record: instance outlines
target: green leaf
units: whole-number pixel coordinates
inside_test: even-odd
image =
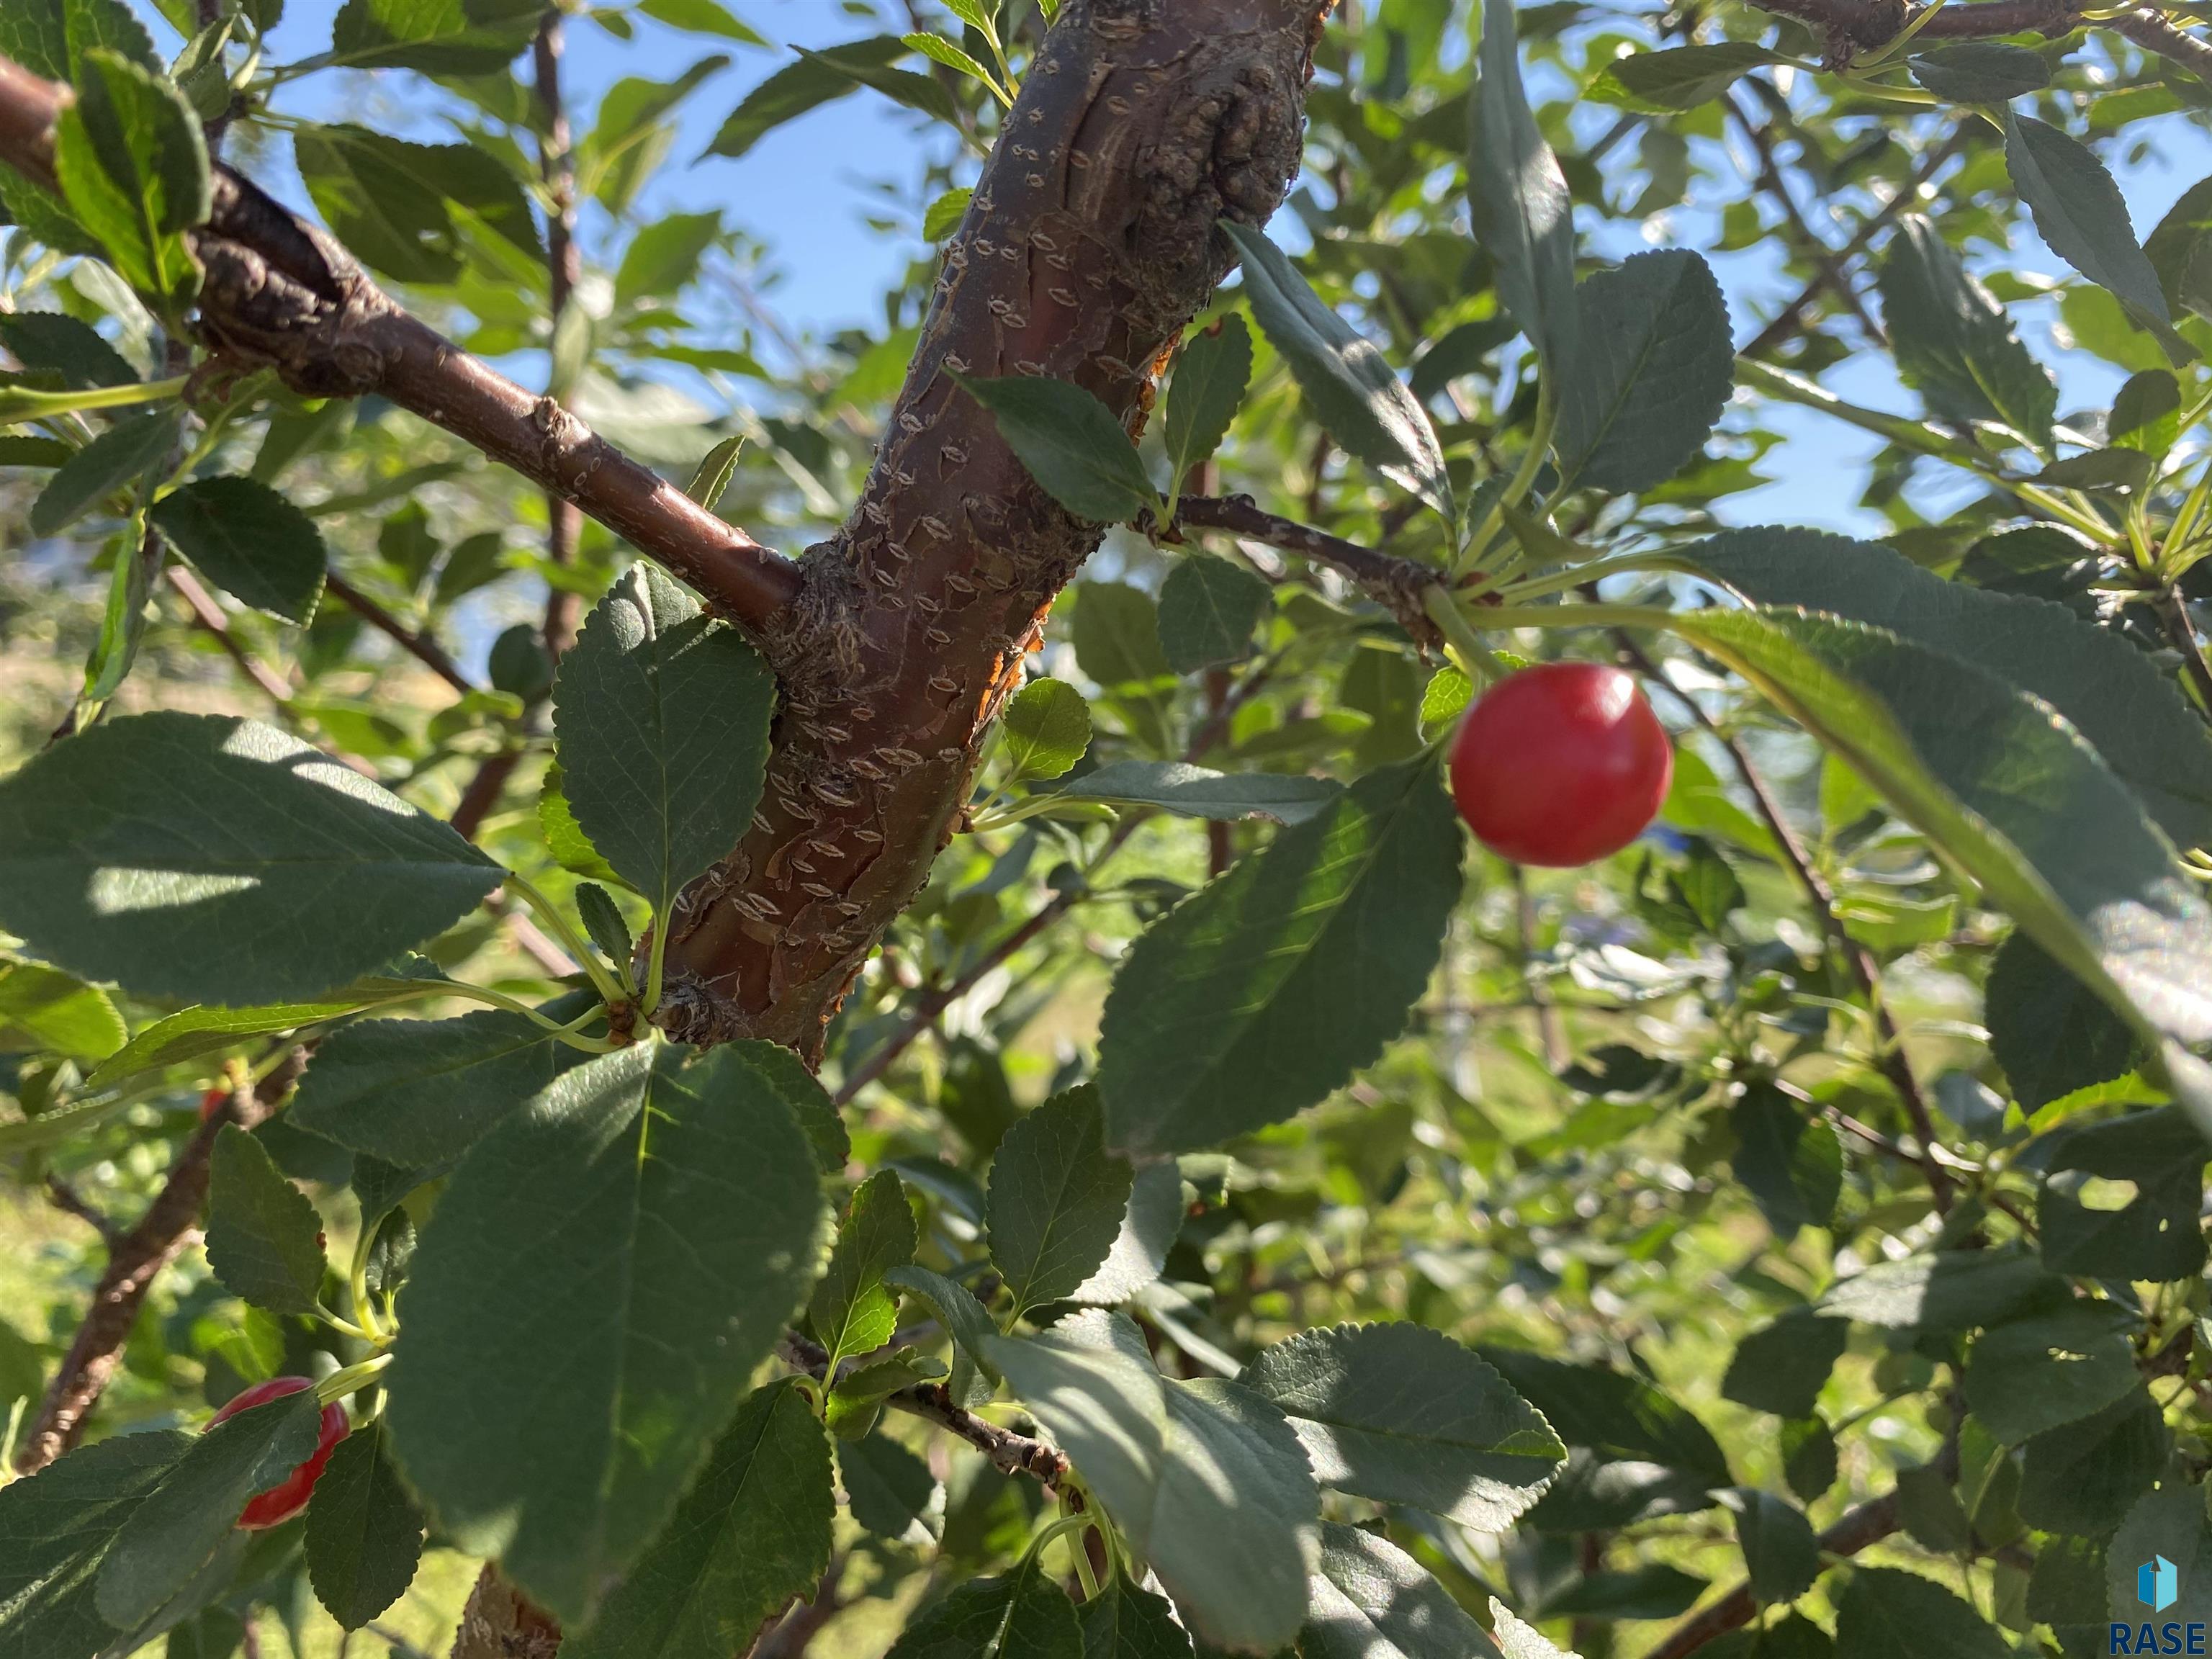
[[[1212,456],[1225,435],[1249,386],[1253,366],[1253,349],[1249,330],[1240,316],[1231,313],[1188,338],[1176,359],[1163,422],[1163,434],[1174,486],[1180,490],[1188,473]]]
[[[2054,126],[2007,111],[2005,156],[2012,179],[2045,241],[2075,269],[2112,294],[2138,325],[2155,334],[2176,362],[2189,362],[2196,353],[2173,332],[2167,305],[2154,270],[2136,241],[2120,189],[2094,152]]]
[[[2002,104],[2051,85],[2051,65],[2040,52],[2030,48],[1996,41],[1966,41],[1936,48],[1908,58],[1907,65],[1915,81],[1938,97],[1954,103]]]
[[[1164,1159],[1136,1171],[1127,1209],[1105,1260],[1093,1274],[1071,1293],[1067,1299],[1088,1304],[1112,1305],[1125,1302],[1162,1277],[1168,1254],[1180,1233],[1185,1217],[1184,1184],[1176,1164]]]
[[[1258,230],[1225,219],[1219,223],[1241,255],[1245,295],[1262,331],[1286,362],[1316,417],[1344,450],[1421,497],[1449,520],[1454,514],[1453,493],[1435,432],[1427,415],[1380,351],[1324,302],[1287,258]]]
[[[1085,1085],[1055,1096],[1018,1121],[1000,1140],[993,1162],[988,1192],[988,1224],[990,1254],[1018,1310],[1064,1299],[1082,1286],[1104,1261],[1120,1232],[1131,1195],[1133,1172],[1125,1159],[1108,1154],[1103,1144],[1102,1111],[1096,1087]]]
[[[829,1443],[794,1379],[782,1377],[748,1396],[665,1527],[589,1626],[562,1643],[574,1659],[724,1659],[745,1650],[763,1623],[794,1597],[810,1593],[830,1565],[835,1509]]]
[[[2045,1559],[2071,1559],[2081,1579],[2079,1611],[2087,1616],[2064,1621],[2105,1626],[2108,1607],[2117,1619],[2179,1622],[2186,1644],[2188,1626],[2212,1621],[2212,1523],[2208,1523],[2203,1489],[2168,1470],[2155,1490],[2143,1494],[2130,1510],[2100,1559],[2080,1548],[2066,1550],[2067,1540],[2052,1539],[2038,1556],[2037,1574],[2040,1580]],[[2179,1601],[2166,1610],[2142,1607],[2137,1599],[2137,1565],[2161,1556],[2175,1564]],[[2035,1585],[2031,1583],[2030,1605],[2034,1607]],[[2051,1616],[2045,1621],[2057,1626],[2063,1619]]]
[[[1613,59],[1605,73],[1637,102],[1657,109],[1684,112],[1717,98],[1743,76],[1778,61],[1778,55],[1768,48],[1748,43],[1733,41],[1633,53]]]
[[[923,237],[933,244],[944,241],[958,229],[965,217],[975,193],[972,187],[963,186],[946,191],[932,202],[924,216]]]
[[[1720,1388],[1723,1398],[1789,1419],[1804,1419],[1814,1415],[1820,1394],[1848,1344],[1850,1328],[1845,1320],[1815,1316],[1808,1309],[1797,1307],[1739,1340]]]
[[[607,889],[593,882],[579,882],[574,891],[574,903],[588,938],[608,962],[619,967],[627,967],[635,953],[637,944],[629,925]]]
[[[363,1425],[337,1446],[313,1491],[306,1520],[305,1557],[313,1590],[325,1608],[347,1631],[361,1628],[394,1604],[412,1583],[422,1548],[426,1522],[392,1461],[386,1425],[380,1417]]]
[[[848,70],[887,66],[908,50],[903,41],[896,36],[882,36],[845,44],[808,54],[774,72],[748,94],[721,126],[706,154],[741,158],[770,131],[820,106],[858,90],[861,83]]]
[[[311,128],[295,135],[295,149],[303,183],[335,235],[374,269],[396,280],[439,285],[454,283],[471,264],[514,281],[522,280],[546,258],[535,217],[517,177],[500,157],[472,143],[427,144],[408,142],[357,125],[340,124]]]
[[[765,46],[769,43],[760,33],[714,0],[642,0],[637,9],[644,15],[671,27],[732,40],[747,45]]]
[[[280,1484],[317,1449],[321,1407],[312,1389],[302,1389],[240,1412],[195,1439],[124,1522],[99,1567],[94,1598],[100,1615],[118,1630],[132,1631],[164,1607],[228,1539],[249,1499]]]
[[[2109,1304],[2078,1301],[2051,1311],[1991,1327],[1974,1341],[1962,1378],[1966,1401],[1977,1418],[2002,1442],[2010,1445],[2100,1412],[2130,1393],[2138,1384],[2129,1334],[2134,1322]]]
[[[997,1326],[988,1309],[966,1287],[932,1270],[909,1264],[895,1267],[885,1274],[884,1283],[927,1303],[956,1344],[995,1382],[999,1374],[988,1352],[988,1340],[998,1334]]]
[[[75,82],[88,49],[106,47],[150,70],[158,71],[161,62],[146,30],[121,0],[12,0],[0,17],[0,51],[37,76],[67,82]]]
[[[2094,1537],[2109,1535],[2166,1468],[2172,1441],[2160,1409],[2146,1389],[2139,1389],[2093,1417],[2035,1437],[2025,1443],[2016,1505],[2020,1518],[2038,1529]]]
[[[1560,379],[1557,449],[1566,489],[1579,484],[1615,495],[1646,490],[1674,476],[1698,456],[1733,391],[1734,356],[1727,307],[1717,283],[1703,258],[1685,249],[1635,254],[1615,270],[1597,272],[1580,285],[1579,331]]]
[[[2057,388],[2050,374],[2021,342],[2002,307],[1966,269],[1958,254],[1925,218],[1905,215],[1882,264],[1879,281],[1884,313],[1902,378],[1921,392],[1933,415],[1954,422],[1999,420],[2039,445],[2048,439],[2056,410]],[[2025,52],[2039,67],[2041,58]]]
[[[2154,1048],[2178,1094],[2212,1117],[2212,1074],[2179,1045],[2212,1037],[2212,914],[2177,874],[2173,851],[2130,793],[2073,732],[1987,671],[1875,630],[1773,611],[1699,613],[1679,625],[1699,647],[1725,661],[1878,787],[1897,811],[1946,850],[2041,945],[2117,1009]]]
[[[625,251],[615,276],[615,302],[619,306],[635,305],[645,299],[672,299],[696,277],[704,254],[723,234],[720,210],[696,214],[673,214],[654,220],[640,229]]]
[[[1108,1582],[1079,1611],[1083,1643],[1083,1659],[1192,1659],[1193,1649],[1189,1635],[1174,1618],[1170,1603],[1118,1575]]]
[[[565,791],[565,780],[557,763],[547,768],[540,788],[538,812],[540,830],[556,860],[573,873],[626,888],[629,885],[599,853],[578,822]]]
[[[2026,934],[2015,932],[1999,948],[1985,986],[1985,1014],[1991,1054],[2004,1071],[2023,1113],[2030,1113],[2075,1091],[2126,1074],[2136,1061],[2136,1036],[2108,1006],[2059,966]]]
[[[521,1015],[489,1009],[445,1021],[373,1020],[351,1024],[330,1035],[318,1046],[289,1113],[296,1125],[351,1149],[406,1167],[425,1167],[453,1160],[586,1056]]]
[[[744,1042],[728,1047],[733,1063],[750,1073],[754,1082],[780,1099],[809,1139],[822,1174],[834,1176],[842,1171],[851,1154],[851,1143],[836,1103],[812,1073],[793,1050],[769,1042]]]
[[[400,1463],[445,1531],[463,1548],[500,1554],[508,1574],[567,1623],[583,1623],[600,1586],[624,1570],[662,1526],[726,1422],[731,1401],[797,1308],[815,1272],[827,1226],[813,1153],[781,1100],[726,1047],[686,1065],[683,1050],[647,1044],[616,1052],[570,1071],[478,1143],[447,1186],[422,1238],[398,1310],[407,1334],[390,1372],[388,1417]],[[489,1372],[507,1379],[495,1391],[481,1385]]]
[[[1963,658],[2047,702],[2073,723],[2179,846],[2212,839],[2212,737],[2175,688],[2136,647],[2054,603],[1944,581],[1887,547],[1810,531],[1763,528],[1724,532],[1683,550],[1687,565],[1716,578],[1754,604],[1821,611],[1889,630],[1933,650]]]
[[[2002,1322],[2063,1297],[2063,1283],[2033,1258],[2009,1249],[1941,1251],[1875,1264],[1834,1285],[1820,1299],[1820,1311],[1825,1317],[1849,1320],[1881,1328],[1940,1333],[1966,1331]]]
[[[104,504],[112,495],[133,487],[168,457],[178,438],[178,423],[174,413],[164,410],[134,417],[106,430],[77,452],[52,475],[33,505],[29,517],[32,532],[38,536],[52,536]]]
[[[117,272],[164,315],[176,316],[198,294],[201,272],[181,234],[205,222],[212,211],[210,159],[198,117],[169,82],[114,51],[98,46],[85,51],[78,65],[75,102],[64,108],[56,125],[54,167],[70,211],[102,245]]]
[[[1752,1488],[1735,1487],[1721,1495],[1722,1505],[1732,1511],[1753,1593],[1761,1603],[1790,1603],[1812,1587],[1821,1569],[1820,1546],[1803,1511],[1778,1495]]]
[[[819,60],[855,84],[879,92],[899,104],[957,127],[961,124],[958,107],[949,91],[932,76],[873,64],[866,54],[845,54],[836,48],[820,52],[801,46],[796,48],[805,60]],[[904,40],[899,41],[902,51],[906,50]]]
[[[1558,1649],[1493,1597],[1489,1603],[1493,1620],[1492,1633],[1504,1659],[1577,1659],[1577,1656]]]
[[[858,1440],[845,1440],[837,1447],[837,1464],[853,1521],[867,1531],[895,1541],[908,1538],[918,1522],[928,1525],[939,1499],[938,1485],[927,1465],[905,1447],[879,1432]]]
[[[963,1583],[917,1614],[890,1649],[885,1659],[1085,1659],[1085,1647],[1073,1603],[1044,1571],[1040,1557],[1027,1555],[1007,1575]]]
[[[2207,1261],[2207,1246],[2199,1220],[2207,1150],[2199,1127],[2180,1110],[2164,1109],[2062,1128],[2035,1149],[2046,1172],[2038,1207],[2043,1260],[2054,1271],[2124,1279],[2173,1280],[2197,1276]],[[2118,1208],[2089,1207],[2081,1192],[2089,1178],[2130,1182],[2135,1194]]]
[[[127,1028],[105,991],[42,963],[0,956],[0,1053],[51,1052],[86,1061],[114,1053],[125,1042]]]
[[[1706,1581],[1677,1568],[1656,1562],[1630,1569],[1589,1572],[1546,1599],[1542,1605],[1547,1616],[1567,1615],[1610,1620],[1673,1619],[1689,1610],[1706,1586]]]
[[[98,1653],[115,1639],[116,1632],[94,1605],[94,1589],[104,1562],[134,1513],[170,1474],[194,1440],[179,1431],[157,1430],[117,1436],[70,1451],[35,1475],[0,1486],[0,1638],[10,1653],[28,1656]]]
[[[775,678],[757,652],[728,624],[705,614],[696,599],[656,569],[636,564],[589,616],[573,648],[563,656],[554,694],[555,722],[566,797],[592,843],[627,884],[652,900],[656,915],[666,919],[678,890],[734,848],[748,828],[763,788],[775,696]]]
[[[490,74],[507,65],[528,42],[543,10],[533,0],[347,0],[334,19],[331,53],[345,68],[409,68],[430,75]]]
[[[1263,579],[1243,567],[1213,556],[1195,552],[1177,562],[1163,583],[1157,617],[1163,653],[1178,675],[1238,661],[1251,654],[1253,633],[1273,605],[1272,590]]]
[[[239,1008],[209,1006],[190,1008],[154,1023],[101,1062],[87,1079],[88,1086],[104,1090],[136,1075],[232,1049],[252,1036],[293,1030],[343,1017],[379,1003],[401,1000],[423,994],[420,981],[385,979],[362,981],[318,1002]]]
[[[1901,1527],[1919,1546],[1934,1553],[1956,1554],[1972,1547],[1972,1525],[1950,1477],[1942,1468],[1931,1465],[1899,1470],[1896,1479],[1897,1507]]]
[[[1007,781],[1057,779],[1075,764],[1090,744],[1092,727],[1088,703],[1075,687],[1058,679],[1041,678],[1030,682],[1006,704],[1001,717],[1002,744],[1008,763]]]
[[[840,1228],[830,1260],[812,1292],[808,1315],[817,1339],[830,1352],[831,1373],[842,1358],[873,1351],[889,1341],[896,1327],[896,1300],[883,1286],[886,1273],[911,1262],[918,1241],[913,1214],[897,1173],[882,1169],[859,1187]]]
[[[2108,422],[2108,435],[2112,444],[2164,460],[2180,434],[2182,416],[2180,384],[2170,371],[2161,368],[2142,371],[2131,376],[2116,394]]]
[[[1218,1645],[1268,1653],[1290,1643],[1302,1622],[1307,1598],[1305,1563],[1316,1541],[1319,1498],[1298,1441],[1276,1408],[1245,1388],[1218,1381],[1174,1382],[1159,1376],[1134,1325],[1121,1316],[1093,1310],[1069,1316],[1036,1338],[994,1338],[990,1351],[1013,1389],[1051,1431],[1118,1527],[1137,1559],[1148,1561],[1194,1634]]]
[[[1970,1604],[1934,1581],[1898,1569],[1854,1567],[1838,1605],[1838,1651],[1847,1659],[2003,1659],[2012,1650],[1996,1629],[1985,1622]]]
[[[1739,1144],[1733,1160],[1736,1176],[1751,1192],[1777,1236],[1790,1239],[1802,1226],[1826,1226],[1831,1223],[1841,1189],[1844,1163],[1840,1139],[1825,1119],[1811,1115],[1770,1085],[1748,1087],[1731,1108],[1730,1117]]]
[[[1056,799],[1102,801],[1128,806],[1153,807],[1182,817],[1224,821],[1261,817],[1287,824],[1303,824],[1334,804],[1345,792],[1334,781],[1291,774],[1226,774],[1180,762],[1165,762],[1116,761],[1070,781],[1054,793]]]
[[[893,1350],[887,1357],[855,1367],[841,1377],[830,1393],[833,1402],[862,1406],[879,1401],[892,1394],[917,1384],[943,1379],[949,1372],[945,1364],[908,1346]]]
[[[210,1166],[207,1249],[210,1267],[225,1287],[249,1303],[274,1313],[313,1316],[317,1310],[325,1268],[320,1220],[312,1203],[277,1168],[270,1155],[252,1135],[234,1124],[226,1124],[216,1137]]]
[[[1126,583],[1091,580],[1079,583],[1072,633],[1079,667],[1102,686],[1109,689],[1151,684],[1173,677],[1159,643],[1156,605],[1150,595]]]
[[[1357,1527],[1323,1522],[1317,1569],[1310,1579],[1310,1602],[1297,1649],[1302,1659],[1464,1659],[1496,1653],[1487,1634],[1431,1575],[1400,1548],[1376,1534]]]
[[[1783,1424],[1779,1433],[1785,1476],[1792,1492],[1808,1504],[1818,1501],[1832,1487],[1838,1475],[1838,1454],[1835,1437],[1824,1420],[1814,1415]]]
[[[111,721],[50,748],[0,784],[0,921],[45,957],[88,978],[116,981],[137,995],[247,1006],[311,995],[371,971],[472,910],[501,878],[499,867],[448,828],[293,738],[255,721],[162,712]],[[300,927],[301,917],[343,916],[344,926]]]
[[[1512,0],[1484,0],[1468,175],[1474,236],[1495,262],[1497,294],[1547,364],[1555,370],[1574,360],[1577,325],[1572,205],[1564,173],[1529,110],[1518,64]]]
[[[1565,1458],[1565,1449],[1542,1416],[1519,1396],[1492,1365],[1439,1333],[1413,1323],[1394,1322],[1308,1331],[1260,1352],[1240,1380],[1280,1408],[1291,1422],[1320,1484],[1383,1503],[1410,1504],[1483,1532],[1504,1531],[1543,1493]]]
[[[88,325],[64,313],[52,312],[18,312],[0,316],[0,340],[26,371],[49,370],[61,376],[64,385],[73,389],[128,386],[140,381],[138,371]]]
[[[745,441],[744,434],[739,434],[720,441],[702,459],[685,491],[688,495],[708,511],[714,512],[735,476]]]
[[[1160,509],[1158,495],[1125,428],[1104,404],[1087,390],[1069,382],[1038,375],[974,379],[955,374],[954,381],[993,415],[1000,434],[1042,488],[1072,514],[1102,525],[1122,524]]]
[[[1461,891],[1462,833],[1429,758],[1372,772],[1306,823],[1287,830],[1150,928],[1126,957],[1103,1016],[1098,1079],[1111,1146],[1137,1155],[1200,1148],[1285,1118],[1325,1097],[1376,1058],[1402,1029],[1440,954],[1444,927]]]
[[[1702,1475],[1712,1486],[1733,1485],[1728,1462],[1718,1443],[1698,1419],[1643,1377],[1600,1364],[1580,1364],[1547,1358],[1522,1350],[1485,1346],[1478,1352],[1547,1421],[1564,1444],[1592,1449],[1609,1457],[1647,1462]]]
[[[326,550],[313,520],[266,485],[244,476],[197,479],[155,503],[149,516],[180,553],[212,581],[245,604],[303,625],[312,619],[328,566]]]

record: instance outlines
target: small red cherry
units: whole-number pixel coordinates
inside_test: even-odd
[[[202,1096],[198,1108],[199,1120],[204,1125],[213,1119],[230,1097],[230,1090],[220,1087],[208,1089]]]
[[[1474,833],[1498,855],[1525,865],[1577,866],[1608,855],[1632,842],[1656,817],[1672,779],[1672,750],[1667,734],[1631,675],[1612,666],[1577,662],[1539,665],[1514,672],[1489,688],[1468,712],[1451,746],[1451,787],[1462,816]]]
[[[262,1529],[276,1527],[302,1511],[335,1447],[350,1431],[344,1409],[334,1401],[322,1407],[317,1450],[277,1486],[254,1496],[246,1505],[236,1524],[242,1529]],[[294,1376],[269,1379],[242,1390],[217,1410],[208,1428],[242,1412],[316,1386],[311,1378]]]

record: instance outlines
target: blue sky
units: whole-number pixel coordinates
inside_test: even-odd
[[[887,214],[881,183],[908,184],[915,174],[918,145],[941,157],[957,142],[876,95],[861,93],[827,112],[773,131],[744,158],[691,163],[744,92],[788,57],[671,31],[641,18],[636,40],[622,43],[586,21],[571,24],[567,72],[574,100],[586,108],[617,77],[670,76],[708,50],[729,50],[734,62],[690,102],[676,154],[647,199],[656,205],[695,210],[715,206],[772,247],[783,279],[771,294],[775,310],[799,331],[816,331],[880,319],[879,294],[925,246],[913,227],[887,235],[867,221]],[[1877,441],[1809,412],[1789,411],[1778,422],[1791,439],[1766,459],[1774,483],[1729,501],[1727,515],[1737,522],[1791,522],[1866,532],[1879,523],[1854,505]],[[2212,143],[2179,116],[2136,128],[2147,140],[2118,173],[2140,234],[2146,234],[2182,191],[2212,170]],[[737,0],[740,14],[774,41],[819,46],[877,32],[882,25],[834,0]],[[296,113],[330,118],[372,102],[382,118],[401,114],[419,83],[404,76],[311,77],[286,99]],[[2117,371],[2058,348],[2050,334],[2053,307],[2015,307],[2023,337],[2059,374],[2063,409],[2103,404],[2120,378]],[[1772,252],[1755,248],[1715,261],[1742,339],[1756,331],[1759,317],[1795,290]],[[1856,400],[1911,413],[1915,402],[1871,353],[1830,374],[1830,388]],[[278,58],[306,56],[325,46],[338,0],[291,0],[276,42]],[[2027,230],[2012,260],[2053,276],[2064,268]],[[1686,211],[1674,232],[1691,246],[1710,240],[1711,216]],[[1633,251],[1633,231],[1615,225],[1600,240],[1609,252]],[[1921,499],[1940,505],[1942,484],[1934,483]]]

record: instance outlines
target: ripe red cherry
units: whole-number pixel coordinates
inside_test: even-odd
[[[1491,687],[1469,710],[1452,744],[1450,782],[1460,812],[1473,832],[1498,855],[1520,863],[1551,866],[1577,866],[1606,856],[1632,842],[1656,817],[1672,779],[1672,751],[1668,736],[1632,677],[1619,669],[1591,663],[1542,664],[1514,672]]]
[[[336,1446],[350,1431],[344,1408],[333,1401],[322,1408],[317,1449],[279,1485],[253,1497],[246,1505],[236,1524],[244,1530],[274,1528],[298,1515],[305,1507]],[[251,1386],[226,1402],[210,1422],[210,1428],[240,1413],[316,1386],[311,1378],[294,1376],[276,1377]]]

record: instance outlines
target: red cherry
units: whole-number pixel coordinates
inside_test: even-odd
[[[199,1120],[204,1125],[212,1120],[229,1098],[231,1093],[228,1089],[217,1087],[207,1090],[202,1096],[198,1108]]]
[[[1473,832],[1498,855],[1524,865],[1576,866],[1605,857],[1632,842],[1656,817],[1672,779],[1672,750],[1668,736],[1632,676],[1616,668],[1592,663],[1543,664],[1512,673],[1489,689],[1468,712],[1453,743],[1449,763],[1452,788],[1460,812]]]
[[[322,1407],[317,1450],[279,1485],[254,1496],[246,1505],[236,1524],[243,1530],[274,1528],[298,1515],[305,1507],[336,1446],[350,1431],[344,1408],[333,1401]],[[272,1378],[244,1389],[216,1411],[209,1428],[240,1413],[316,1386],[312,1379],[297,1376]]]

